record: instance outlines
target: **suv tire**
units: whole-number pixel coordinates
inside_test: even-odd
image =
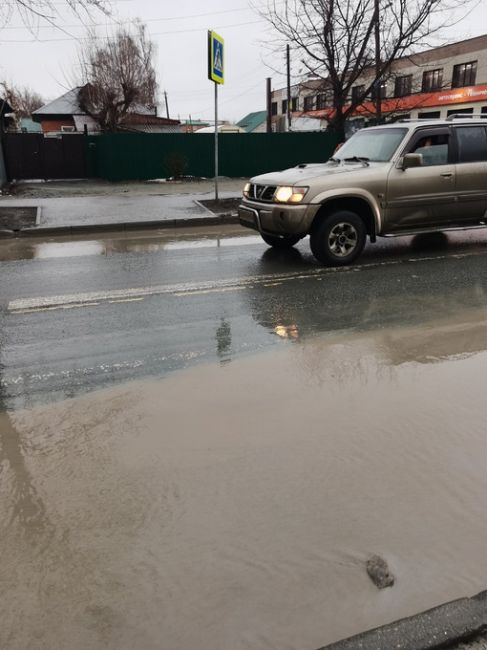
[[[364,222],[356,213],[346,210],[340,210],[317,222],[313,227],[310,234],[310,244],[311,250],[316,259],[326,266],[345,266],[355,260],[363,250],[366,239],[366,228]]]
[[[287,249],[293,247],[299,240],[300,242],[301,237],[297,235],[293,235],[275,236],[261,233],[261,236],[265,243],[274,248],[281,249]]]

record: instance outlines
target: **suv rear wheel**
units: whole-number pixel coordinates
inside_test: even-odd
[[[302,237],[295,235],[275,236],[261,233],[261,236],[265,243],[272,247],[280,249],[286,249],[290,248],[296,244]]]
[[[340,210],[319,221],[313,228],[310,234],[310,245],[313,255],[323,264],[329,266],[343,266],[349,264],[358,257],[364,247],[366,239],[366,230],[364,222],[356,213],[346,210]]]

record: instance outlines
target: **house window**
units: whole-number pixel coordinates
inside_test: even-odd
[[[365,89],[364,85],[357,85],[352,87],[351,97],[353,105],[354,104],[356,104],[360,101]]]
[[[380,95],[381,99],[386,98],[387,94],[387,82],[385,81],[377,81],[374,85],[371,90],[371,98],[373,101],[378,98],[377,97],[377,88],[380,88]]]
[[[322,93],[317,95],[317,98],[316,107],[318,110],[325,109],[326,107],[326,93]]]
[[[75,132],[75,127],[73,126],[63,126],[65,125],[61,126],[61,132],[65,133],[70,132]]]
[[[278,114],[278,103],[276,102],[272,102],[271,105],[271,115],[274,116]]]
[[[396,78],[395,83],[395,88],[394,97],[403,97],[411,94],[412,84],[412,74],[408,75],[402,76]]]
[[[304,111],[312,111],[314,108],[314,97],[312,96],[307,96],[305,97],[304,98]]]
[[[452,88],[462,87],[475,85],[477,65],[477,61],[475,61],[466,63],[453,66]]]
[[[422,87],[422,92],[428,92],[440,89],[442,87],[443,75],[443,69],[442,68],[433,70],[429,71],[425,71],[423,74]]]
[[[297,97],[293,97],[292,99],[291,97],[291,112],[294,112],[298,110],[298,99]],[[287,114],[287,111],[288,103],[287,99],[283,99],[285,100],[282,100],[282,114]]]

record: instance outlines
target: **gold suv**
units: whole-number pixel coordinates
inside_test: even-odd
[[[368,234],[371,243],[379,236],[408,235],[431,231],[474,227],[487,224],[487,121],[477,117],[452,116],[446,120],[397,122],[393,124],[364,129],[355,133],[325,164],[302,164],[292,169],[255,176],[245,186],[239,212],[240,224],[259,231],[267,245],[279,248],[291,247],[306,235],[310,235],[310,247],[315,257],[325,265],[338,266],[349,264],[362,252]]]

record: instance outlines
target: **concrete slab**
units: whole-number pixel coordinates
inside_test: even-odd
[[[443,648],[450,648],[462,642],[474,638],[487,630],[487,591],[484,591],[471,598],[462,598],[390,624],[320,648],[320,650],[390,650],[395,647],[404,650],[439,650]]]

